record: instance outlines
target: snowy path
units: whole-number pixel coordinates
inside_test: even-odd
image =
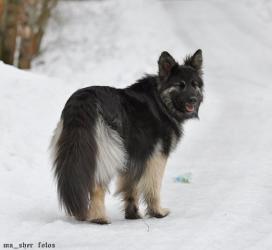
[[[190,1],[174,2],[170,1],[165,4],[170,14],[174,16],[177,31],[182,41],[184,36],[185,44],[190,48],[201,47],[206,55],[206,106],[202,112],[202,118],[197,131],[192,129],[192,137],[185,141],[180,153],[185,155],[186,162],[192,165],[195,175],[194,181],[198,184],[196,188],[191,194],[193,202],[187,207],[188,213],[200,215],[204,211],[205,216],[200,227],[194,226],[194,242],[185,244],[195,250],[199,246],[203,249],[268,249],[272,247],[271,235],[272,209],[271,186],[272,168],[272,156],[271,152],[272,136],[270,129],[272,123],[271,94],[272,87],[269,78],[272,59],[266,56],[268,51],[272,50],[271,36],[266,35],[272,31],[271,24],[261,24],[252,11],[238,4],[228,4],[212,1],[204,3],[197,1]],[[190,162],[194,150],[196,160]],[[187,26],[183,23],[192,24]],[[195,141],[191,140],[193,135]]]
[[[56,249],[158,249],[213,250],[272,249],[272,132],[272,101],[270,92],[272,88],[270,77],[272,40],[272,19],[262,18],[250,5],[246,6],[247,0],[232,4],[221,1],[164,1],[157,3],[115,0],[101,2],[81,3],[82,8],[74,9],[68,4],[58,17],[63,29],[57,31],[57,23],[51,23],[51,41],[48,48],[37,61],[34,71],[56,76],[60,79],[46,77],[22,71],[0,64],[1,86],[0,124],[1,128],[0,153],[1,160],[0,173],[0,200],[0,244],[27,242],[36,244],[40,241],[56,244]],[[120,211],[121,201],[111,196],[107,196],[107,209],[113,223],[107,227],[77,222],[65,216],[58,208],[55,186],[50,171],[47,148],[50,137],[64,103],[71,92],[78,88],[101,79],[102,83],[116,81],[121,87],[141,75],[143,71],[154,72],[158,53],[167,48],[175,55],[183,55],[200,47],[204,51],[206,91],[205,102],[200,112],[200,121],[191,121],[186,124],[184,139],[169,161],[162,190],[163,204],[171,209],[171,214],[165,220],[149,219],[134,221],[125,221]],[[192,184],[175,183],[172,178],[186,172],[192,172]],[[83,38],[69,35],[78,30],[83,34]],[[260,3],[259,10],[266,9]],[[75,51],[78,56],[74,58]]]

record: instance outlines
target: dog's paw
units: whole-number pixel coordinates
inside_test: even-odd
[[[86,220],[86,218],[77,216],[74,217],[74,218],[79,221],[83,221],[82,222]]]
[[[159,218],[163,218],[167,216],[168,214],[169,216],[170,210],[166,208],[161,208],[157,210],[152,210],[148,211],[148,215],[151,217]]]
[[[135,220],[136,219],[142,219],[142,217],[138,212],[136,213],[126,213],[125,215],[125,219]]]
[[[129,219],[133,220],[134,219],[142,219],[141,215],[139,214],[139,210],[137,206],[133,204],[131,204],[127,206],[125,210],[125,219]]]
[[[96,224],[104,225],[111,224],[111,221],[107,218],[93,218],[95,219],[90,219],[89,222]]]

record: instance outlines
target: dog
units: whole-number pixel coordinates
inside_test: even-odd
[[[160,189],[167,159],[171,152],[175,149],[183,134],[182,126],[187,119],[198,118],[199,107],[203,100],[202,52],[199,48],[193,55],[187,56],[181,65],[166,51],[162,52],[158,61],[158,73],[154,75],[146,75],[131,86],[121,89],[105,86],[92,86],[77,90],[68,100],[63,109],[60,120],[52,138],[53,168],[57,182],[58,196],[61,204],[67,213],[79,220],[100,224],[107,224],[111,222],[106,214],[104,202],[106,192],[109,184],[113,177],[117,176],[117,193],[121,195],[124,203],[124,213],[126,219],[138,219],[142,218],[139,212],[139,201],[141,197],[147,206],[147,214],[152,217],[163,218],[169,214],[169,210],[161,207],[160,202]]]

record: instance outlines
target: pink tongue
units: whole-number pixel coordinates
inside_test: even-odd
[[[189,112],[193,112],[194,110],[194,105],[190,104],[186,104],[186,110]]]

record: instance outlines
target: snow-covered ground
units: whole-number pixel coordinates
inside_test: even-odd
[[[34,243],[33,249],[38,249],[38,242],[54,243],[56,249],[202,249],[252,249],[257,250],[272,249],[272,118],[271,79],[272,56],[272,3],[266,0],[219,1],[180,1],[109,0],[101,1],[65,2],[58,6],[51,21],[44,41],[43,52],[35,62],[33,73],[20,71],[12,67],[0,63],[0,129],[0,184],[0,248],[6,243]],[[163,219],[148,219],[127,222],[120,211],[121,203],[116,197],[107,196],[107,211],[113,222],[109,227],[77,222],[65,216],[59,209],[47,150],[50,138],[66,99],[77,88],[94,84],[108,84],[120,87],[128,85],[144,73],[155,73],[157,57],[162,50],[169,50],[180,62],[186,53],[202,48],[204,53],[206,90],[205,101],[200,111],[200,121],[191,121],[186,124],[185,137],[169,161],[162,190],[163,204],[171,209],[171,215]],[[173,181],[173,177],[190,172],[193,180],[188,185]]]

